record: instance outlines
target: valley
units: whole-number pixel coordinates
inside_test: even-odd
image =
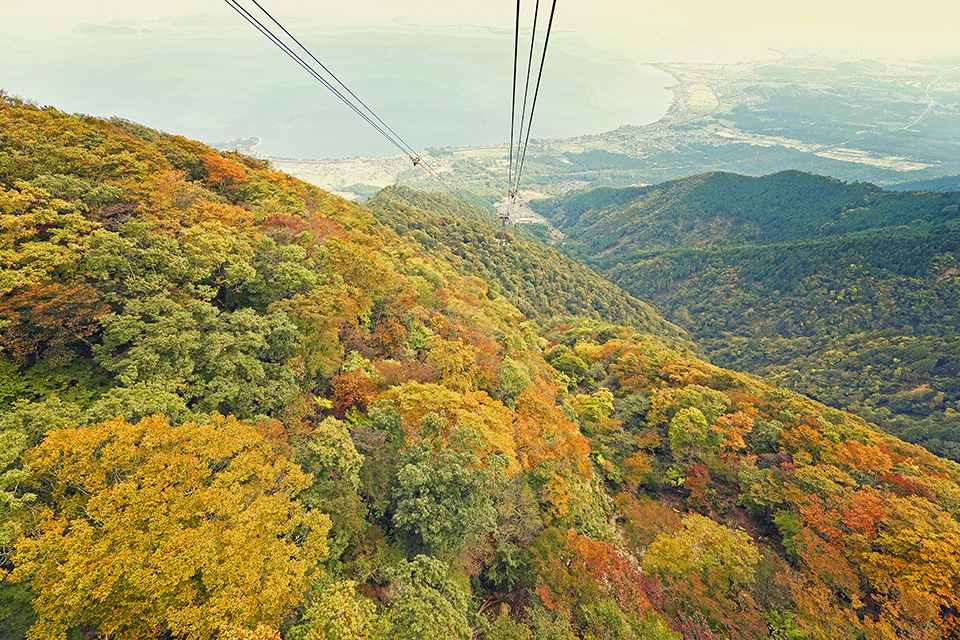
[[[560,248],[655,308],[686,331],[714,363],[756,374],[838,408],[852,411],[909,440],[923,444],[937,454],[960,461],[960,326],[957,314],[960,298],[955,261],[960,252],[960,193],[890,192],[862,183],[848,184],[820,176],[789,171],[756,178],[724,173],[703,174],[643,188],[603,189],[533,202],[533,206],[567,237]]]

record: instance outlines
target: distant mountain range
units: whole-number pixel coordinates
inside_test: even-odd
[[[951,175],[927,180],[913,181],[894,184],[886,187],[891,190],[900,190],[904,191],[908,190],[927,191],[960,191],[960,175]]]
[[[756,373],[836,407],[853,411],[908,439],[923,443],[936,453],[960,460],[960,205],[960,193],[890,192],[866,183],[846,183],[816,175],[790,171],[756,178],[726,173],[704,174],[643,188],[600,189],[534,202],[533,207],[568,237],[562,248],[640,299],[645,300],[686,331],[716,364]]]

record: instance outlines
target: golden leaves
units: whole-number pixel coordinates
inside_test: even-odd
[[[27,456],[36,479],[52,489],[49,508],[33,531],[19,541],[14,560],[14,579],[30,579],[39,594],[34,604],[40,618],[30,633],[33,638],[62,637],[65,630],[79,624],[93,624],[114,638],[140,638],[154,635],[160,627],[186,638],[208,638],[214,631],[232,625],[277,624],[298,601],[319,558],[325,554],[329,518],[317,512],[306,512],[292,498],[311,481],[293,462],[273,457],[271,449],[252,427],[231,417],[216,416],[207,424],[188,423],[172,428],[161,414],[130,424],[120,417],[85,429],[56,430]]]

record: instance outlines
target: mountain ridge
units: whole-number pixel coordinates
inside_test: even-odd
[[[934,451],[958,459],[960,435],[953,420],[957,399],[952,381],[959,372],[953,360],[959,328],[956,321],[957,290],[952,264],[960,247],[957,194],[891,193],[860,182],[851,185],[791,171],[758,178],[725,176],[722,180],[749,187],[731,198],[727,183],[711,189],[712,174],[618,194],[602,193],[591,210],[592,193],[570,196],[570,201],[542,201],[535,206],[570,236],[567,252],[583,259],[610,280],[664,311],[668,318],[689,330],[706,354],[717,363],[763,375],[836,406],[852,410],[915,442],[928,441]],[[787,203],[777,191],[799,181],[810,183]],[[756,202],[753,211],[737,210],[741,202]],[[620,229],[624,237],[611,241],[608,229]],[[726,216],[733,221],[724,226],[710,221]],[[660,239],[666,228],[676,231],[665,241]],[[763,191],[763,184],[774,183],[776,189]],[[737,220],[758,221],[754,228]],[[718,234],[704,242],[703,234]]]

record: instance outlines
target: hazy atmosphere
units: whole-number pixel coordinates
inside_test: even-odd
[[[257,135],[262,141],[258,153],[294,157],[328,157],[391,153],[394,149],[223,3],[18,2],[0,1],[0,84],[7,92],[73,112],[122,117],[210,142]],[[607,0],[586,5],[560,2],[533,136],[553,138],[604,132],[625,124],[642,125],[659,119],[670,104],[673,77],[648,63],[667,62],[726,62],[777,57],[781,51],[842,52],[849,55],[922,57],[950,53],[960,21],[960,9],[951,3],[930,1],[911,4],[910,13],[897,3],[807,3],[801,16],[795,6],[778,8],[762,2],[711,3],[687,1],[648,6]],[[412,145],[419,148],[503,143],[508,136],[512,5],[508,1],[471,7],[468,3],[359,1],[321,9],[289,0],[266,4],[315,54]]]
[[[353,0],[309,3],[295,0],[0,0],[0,640],[960,640],[960,3],[956,0],[672,0],[644,3],[621,0]]]

